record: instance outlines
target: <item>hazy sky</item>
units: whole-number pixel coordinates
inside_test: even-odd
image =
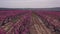
[[[3,8],[1,7],[8,8],[45,8],[56,7],[60,7],[60,0],[0,0],[0,7]]]

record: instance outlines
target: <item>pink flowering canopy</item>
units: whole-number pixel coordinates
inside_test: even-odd
[[[0,34],[60,34],[60,12],[59,11],[55,11],[43,10],[0,10]]]

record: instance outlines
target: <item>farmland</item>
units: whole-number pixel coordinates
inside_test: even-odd
[[[34,10],[23,10],[19,9],[21,10],[0,10],[0,34],[59,34],[60,32],[60,12],[59,11],[55,11],[45,10],[36,10],[38,9]]]

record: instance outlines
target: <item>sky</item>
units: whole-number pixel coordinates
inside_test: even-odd
[[[60,7],[60,0],[0,0],[0,8],[49,8],[56,7]]]

